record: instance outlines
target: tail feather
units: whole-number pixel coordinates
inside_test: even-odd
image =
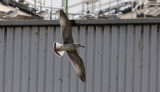
[[[1,15],[4,19],[6,17],[5,14],[1,14]]]
[[[62,57],[65,51],[58,51],[56,50],[56,46],[60,46],[62,44],[55,42],[54,41],[53,48],[53,49],[56,55],[61,57],[61,55]]]

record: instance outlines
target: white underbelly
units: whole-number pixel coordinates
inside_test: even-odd
[[[76,47],[72,44],[64,44],[60,46],[58,46],[56,47],[57,51],[71,51],[76,49]]]

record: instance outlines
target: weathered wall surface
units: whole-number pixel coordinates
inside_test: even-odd
[[[83,60],[86,68],[86,73],[87,81],[84,85],[77,76],[66,54],[61,58],[55,56],[52,49],[52,45],[54,41],[61,42],[60,28],[58,24],[51,23],[43,25],[40,23],[36,25],[34,21],[27,24],[19,22],[4,24],[0,23],[1,24],[0,31],[0,92],[160,92],[160,40],[159,23],[157,22],[153,24],[152,20],[148,23],[143,22],[143,24],[136,23],[132,21],[129,23],[125,22],[125,23],[118,20],[120,22],[108,25],[109,23],[102,22],[98,25],[91,25],[89,24],[79,25],[73,27],[73,35],[74,41],[80,43],[86,47],[78,49],[79,53]]]

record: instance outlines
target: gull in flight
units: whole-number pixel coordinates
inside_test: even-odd
[[[19,8],[17,7],[13,10],[11,10],[7,12],[4,14],[3,13],[3,18],[8,17],[16,17],[18,14]]]
[[[44,17],[48,15],[49,11],[47,8],[45,11],[41,11],[36,14],[40,16],[40,17]]]
[[[61,56],[59,57],[63,56],[64,52],[66,52],[72,64],[72,65],[74,68],[80,79],[84,82],[86,82],[85,69],[84,64],[82,59],[79,55],[76,49],[80,47],[85,47],[83,46],[82,45],[78,43],[74,43],[72,35],[72,27],[71,22],[67,17],[62,9],[61,9],[57,11],[55,11],[57,12],[53,14],[58,14],[58,15],[60,18],[61,32],[62,40],[63,44],[62,44],[55,42],[53,44],[53,49],[56,55]]]

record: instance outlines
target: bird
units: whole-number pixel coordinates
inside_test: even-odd
[[[2,15],[4,17],[2,18],[9,17],[16,17],[18,14],[19,8],[17,7],[13,10],[11,10]]]
[[[118,14],[108,14],[108,18],[115,19],[120,19],[123,13],[121,12],[116,13]]]
[[[93,20],[98,18],[98,15],[96,14],[86,14],[88,15],[80,16],[80,19],[87,20]]]
[[[85,68],[84,65],[82,58],[80,57],[76,49],[80,47],[84,47],[83,48],[85,47],[83,46],[82,45],[78,43],[74,43],[72,35],[72,23],[65,14],[63,10],[61,9],[57,10],[59,11],[55,11],[57,12],[53,14],[58,14],[60,20],[61,32],[62,40],[62,44],[58,43],[59,42],[54,42],[53,45],[53,50],[57,56],[61,57],[62,55],[63,57],[64,52],[66,52],[68,57],[69,58],[71,62],[73,67],[74,67],[75,71],[78,74],[79,78],[83,81],[81,82],[86,82]]]
[[[36,14],[40,16],[40,17],[44,17],[48,15],[49,11],[47,8],[45,11],[41,11]]]

